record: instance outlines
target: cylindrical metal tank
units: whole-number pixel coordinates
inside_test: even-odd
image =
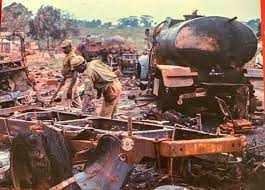
[[[242,66],[253,58],[257,49],[257,39],[253,31],[246,25],[236,20],[223,17],[212,16],[210,17],[203,17],[187,21],[168,27],[164,26],[156,37],[155,55],[159,64],[171,64],[183,66],[189,66],[205,72],[209,72],[213,66],[219,65],[223,69],[227,69],[232,62],[236,66]]]

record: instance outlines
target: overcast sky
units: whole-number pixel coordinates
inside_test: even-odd
[[[38,8],[42,5],[52,5],[56,7],[67,11],[76,16],[76,18],[83,19],[100,19],[104,21],[109,21],[116,22],[119,18],[131,16],[150,15],[154,17],[156,21],[164,20],[168,16],[174,18],[182,18],[182,15],[190,13],[194,10],[198,9],[200,14],[207,15],[224,16],[231,17],[238,16],[238,20],[246,21],[251,19],[260,17],[260,0],[17,0],[14,2],[19,2],[23,4],[35,13]],[[9,0],[3,0],[4,6],[10,4],[15,1]]]

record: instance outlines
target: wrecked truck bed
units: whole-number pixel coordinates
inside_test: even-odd
[[[98,141],[98,145],[95,150],[100,152],[103,151],[104,153],[98,155],[104,155],[91,163],[90,157],[93,157],[94,153],[86,154],[86,158],[89,164],[87,164],[83,172],[78,173],[71,178],[68,185],[75,182],[83,189],[120,189],[123,185],[129,174],[129,172],[134,165],[139,163],[145,158],[155,159],[159,163],[162,158],[172,158],[219,153],[226,152],[241,152],[244,147],[244,137],[218,136],[213,134],[207,133],[176,127],[160,125],[156,125],[142,122],[132,122],[132,123],[120,120],[110,120],[103,118],[87,118],[82,120],[66,121],[56,123],[55,126],[67,131],[77,130],[75,131],[81,130],[85,127],[93,130],[101,136]],[[110,131],[99,127],[104,124],[110,124],[109,129],[117,129],[117,125],[121,127],[122,131]],[[85,158],[85,155],[79,154],[79,158]],[[171,172],[173,166],[167,169]],[[60,184],[54,188],[61,187],[62,184]],[[113,142],[113,146],[110,146],[111,142]],[[104,143],[106,148],[102,147]]]
[[[16,111],[23,111],[26,113],[22,113],[18,115],[14,115],[10,117],[6,118],[4,117],[0,117],[0,133],[6,133],[7,127],[11,135],[14,136],[20,133],[24,133],[30,131],[30,127],[39,123],[46,124],[52,124],[58,121],[72,120],[75,119],[81,118],[85,118],[86,116],[82,116],[75,113],[68,112],[62,111],[50,111],[46,109],[30,106],[20,106],[22,107],[7,108],[1,112],[4,114],[9,114]]]
[[[4,118],[0,120],[2,122],[0,131],[5,138],[9,135],[14,136],[25,131],[30,131],[32,125],[44,125],[39,123],[37,119],[52,120],[53,125],[43,126],[49,128],[63,135],[69,144],[71,150],[74,154],[73,163],[85,163],[83,171],[76,174],[67,181],[53,188],[61,189],[73,183],[78,184],[81,189],[119,189],[124,185],[129,174],[134,165],[139,163],[145,158],[157,160],[158,166],[161,167],[160,162],[162,158],[167,158],[171,159],[179,157],[201,155],[228,152],[241,152],[244,148],[244,137],[237,137],[222,135],[218,135],[182,128],[182,126],[176,126],[176,127],[146,123],[139,121],[114,120],[98,117],[89,116],[82,119],[78,119],[79,116],[71,113],[65,113],[53,111],[44,111],[40,112],[30,112],[8,118]],[[18,171],[21,165],[13,163],[13,182],[16,188],[20,188],[18,180],[20,180],[21,172]],[[17,150],[13,150],[11,154],[22,150],[18,148]],[[172,167],[169,163],[168,171],[172,171]],[[19,162],[16,159],[10,162]]]

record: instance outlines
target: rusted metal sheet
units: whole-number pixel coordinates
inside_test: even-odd
[[[125,156],[128,163],[138,163],[145,157],[156,159],[157,155],[164,157],[180,157],[193,156],[207,154],[211,154],[227,152],[227,153],[234,152],[241,152],[245,147],[245,141],[244,137],[238,138],[240,137],[228,137],[205,139],[179,140],[170,140],[170,138],[148,138],[137,136],[133,136],[132,139],[134,143],[132,150],[128,151],[122,151]]]
[[[0,78],[1,82],[0,106],[6,108],[4,107],[9,107],[21,103],[17,100],[21,100],[22,103],[30,100],[30,96],[33,95],[32,91],[33,83],[28,75],[28,69],[25,63],[26,58],[25,54],[25,50],[24,41],[25,35],[20,32],[8,32],[4,33],[0,32],[0,39],[6,39],[18,37],[20,41],[19,53],[17,50],[12,51],[12,55],[9,51],[3,53],[0,63]]]
[[[36,106],[32,105],[19,105],[21,106],[12,107],[8,108],[0,109],[0,115],[4,115],[11,114],[11,113],[25,111],[30,110],[37,109],[39,110],[40,108]]]
[[[123,184],[133,166],[123,161],[120,156],[120,143],[118,138],[109,135],[105,135],[99,140],[98,145],[96,149],[93,154],[94,156],[89,156],[89,160],[86,165],[84,171],[79,173],[74,176],[76,182],[82,190],[93,190],[97,189],[108,190],[119,190]]]
[[[206,97],[206,93],[207,95],[206,91],[201,91],[203,92],[197,92],[191,93],[181,94],[179,97],[178,101],[178,105],[181,105],[182,104],[184,99],[189,99],[201,97]]]
[[[159,95],[159,91],[160,81],[158,78],[154,78],[153,85],[153,93],[156,97],[157,96]]]
[[[216,143],[220,142],[220,143],[228,141],[232,140],[224,135],[221,135],[219,139],[216,135],[199,131],[181,128],[176,127],[159,125],[141,122],[132,122],[132,133],[136,144],[149,143],[149,142],[154,143],[156,138],[160,140],[165,139],[171,138],[174,129],[176,132],[176,139],[180,138],[180,140],[176,140],[172,142],[178,142],[185,143],[194,142],[196,139],[203,142],[208,140],[217,139]],[[66,134],[70,133],[74,133],[78,134],[82,130],[86,129],[90,129],[96,132],[99,131],[99,134],[110,133],[111,128],[108,128],[108,130],[101,130],[101,124],[108,124],[112,127],[120,126],[124,126],[123,133],[122,133],[118,129],[117,133],[112,134],[118,134],[123,136],[127,136],[128,126],[127,122],[124,120],[114,120],[98,117],[93,118],[89,118],[70,121],[62,121],[55,124],[54,128],[59,130],[58,132]],[[29,125],[30,126],[36,124],[36,122],[28,121],[21,120],[22,114],[19,118],[13,119],[15,118],[8,119],[4,118],[0,118],[0,125],[2,126],[5,124],[4,121],[7,121],[8,126],[11,130],[18,130],[18,128],[13,126],[19,126],[20,130],[30,129]],[[181,140],[181,138],[190,139],[185,141]],[[90,121],[90,127],[86,126]],[[80,147],[83,141],[79,141]],[[239,138],[233,138],[236,139],[241,142]],[[139,147],[144,147],[143,145]],[[86,145],[82,146],[85,147]]]
[[[170,77],[183,77],[198,76],[198,73],[196,72],[192,72],[190,68],[191,67],[186,67],[170,65],[157,65],[157,68],[162,71],[167,71],[167,76]]]
[[[10,135],[15,136],[20,133],[24,133],[29,131],[31,130],[31,126],[35,125],[39,123],[46,125],[48,125],[52,124],[57,121],[63,121],[75,119],[80,118],[85,118],[86,116],[87,115],[80,116],[74,113],[73,113],[57,111],[37,110],[39,111],[25,113],[8,118],[0,117],[0,134],[7,134],[7,132],[6,128],[8,128],[10,132]],[[66,132],[66,138],[73,136],[72,133],[75,133],[72,131],[68,131],[70,132]],[[13,109],[12,107],[9,111]],[[21,109],[23,108],[22,106]],[[59,129],[61,128],[56,128]]]
[[[50,190],[61,190],[72,184],[76,182],[75,178],[73,177],[70,178],[64,181],[49,189]]]
[[[189,86],[193,85],[193,77],[197,77],[198,75],[198,73],[196,72],[192,72],[190,68],[189,67],[185,67],[169,65],[157,65],[157,68],[161,71],[163,79],[164,85],[167,87],[178,87]]]
[[[96,147],[97,143],[96,141],[80,140],[69,140],[69,143],[72,151],[74,152],[78,152],[84,150],[91,149]]]
[[[238,152],[243,151],[244,147],[244,143],[245,139],[242,137],[243,138],[233,137],[226,137],[224,138],[203,139],[189,140],[169,141],[165,141],[161,142],[160,147],[160,152],[161,156],[168,157],[177,157],[192,156],[197,155],[210,154],[228,152]]]
[[[139,137],[134,137],[132,138],[134,142],[133,149],[130,151],[122,151],[127,162],[131,164],[135,164],[140,162],[144,157],[152,158],[156,158],[156,144],[158,141],[158,140],[137,136]]]
[[[0,134],[7,134],[6,128],[7,126],[10,132],[10,135],[15,136],[20,133],[24,133],[28,131],[30,131],[30,126],[37,124],[35,122],[19,120],[15,119],[8,119],[0,117]]]
[[[255,128],[249,120],[244,119],[240,119],[240,120],[227,121],[226,123],[223,123],[219,125],[220,128],[223,133],[245,133],[255,129]]]
[[[57,127],[64,128],[74,127],[72,128],[79,127],[84,127],[89,123],[93,124],[93,127],[96,129],[104,129],[110,132],[114,127],[118,128],[114,131],[127,131],[127,122],[126,120],[116,119],[109,119],[102,117],[91,117],[91,116],[84,119],[80,119],[68,121],[62,121],[55,123],[56,128]],[[166,126],[154,124],[142,122],[140,121],[133,121],[133,130],[140,131],[145,131],[162,129]],[[168,126],[169,128],[171,127],[169,126]],[[119,129],[121,130],[116,130]]]

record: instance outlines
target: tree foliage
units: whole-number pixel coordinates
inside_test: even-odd
[[[138,27],[140,23],[140,22],[139,18],[136,16],[132,16],[128,17],[122,18],[118,20],[118,26],[123,27]]]
[[[139,17],[135,16],[133,16],[122,18],[118,20],[118,26],[121,27],[144,27],[148,28],[152,27],[155,23],[152,16],[148,15],[143,15]]]
[[[70,35],[77,35],[79,34],[79,30],[75,19],[72,19],[68,13],[63,12],[59,9],[57,9],[51,6],[40,6],[42,7],[38,10],[37,14],[33,20],[29,22],[30,29],[29,34],[32,38],[39,41],[45,39],[47,42],[48,49],[50,44],[50,40],[54,41],[55,40],[61,41]]]
[[[258,30],[259,25],[261,21],[259,20],[261,19],[253,19],[249,20],[246,24],[255,31],[257,32]]]
[[[148,15],[142,15],[140,18],[140,23],[141,23],[143,27],[149,28],[152,27],[155,23],[152,16]]]
[[[100,19],[94,19],[90,21],[88,20],[79,20],[77,21],[78,25],[82,26],[83,27],[90,27],[92,28],[101,27],[103,23],[102,22]]]
[[[102,27],[107,28],[111,27],[112,26],[112,22],[107,22],[103,24]]]
[[[15,2],[11,4],[10,5],[3,8],[2,22],[4,23],[7,28],[7,30],[12,32],[15,31],[21,31],[23,32],[28,31],[28,25],[33,15],[31,11],[30,11],[24,6],[20,3],[17,3]]]

